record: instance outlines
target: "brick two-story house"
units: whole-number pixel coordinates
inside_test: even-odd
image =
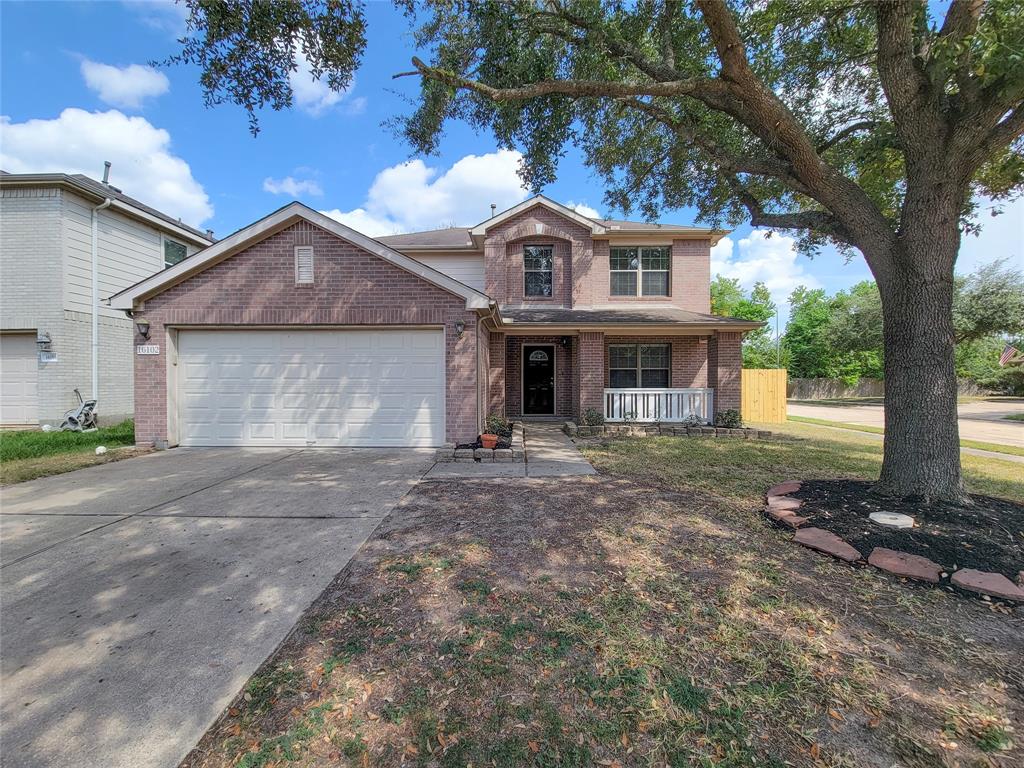
[[[709,314],[710,247],[725,233],[702,228],[592,219],[538,195],[471,228],[455,228],[372,239],[296,202],[115,296],[110,304],[148,322],[148,337],[136,336],[135,372],[137,441],[171,445],[278,445],[429,446],[475,439],[488,413],[518,418],[580,419],[593,411],[610,420],[680,421],[692,416],[709,421],[717,411],[740,408],[741,335],[759,324]]]

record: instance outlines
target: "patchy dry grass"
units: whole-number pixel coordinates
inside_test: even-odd
[[[135,457],[152,451],[152,448],[127,446],[112,448],[102,455],[82,451],[13,460],[0,463],[0,487],[48,476],[55,475],[87,467]]]
[[[877,445],[838,440],[758,442],[659,438],[596,443],[584,449],[603,475],[569,480],[421,483],[382,526],[184,762],[188,768],[351,765],[492,766],[914,766],[1010,766],[1024,759],[1019,730],[1024,710],[1024,620],[1021,613],[935,590],[907,586],[874,571],[853,569],[790,544],[757,513],[759,495],[768,484],[782,479],[842,474],[869,477],[878,469]],[[972,485],[1024,492],[1019,481],[969,470]]]

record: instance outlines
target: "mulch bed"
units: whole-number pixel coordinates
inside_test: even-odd
[[[512,444],[512,431],[505,433],[497,432],[498,441],[496,447],[498,449],[510,449]],[[456,449],[473,449],[484,448],[479,436],[475,441],[467,443],[461,443],[456,445]]]
[[[814,526],[832,532],[860,551],[865,557],[877,546],[925,557],[949,570],[967,568],[1000,573],[1015,581],[1019,571],[1024,569],[1024,506],[1004,499],[972,494],[973,506],[963,507],[942,503],[924,504],[919,502],[881,497],[872,493],[870,482],[849,480],[817,480],[803,482],[800,490],[787,495],[804,501],[797,514],[809,518],[804,527]],[[904,513],[914,518],[917,524],[911,529],[890,529],[873,523],[867,517],[874,512]]]

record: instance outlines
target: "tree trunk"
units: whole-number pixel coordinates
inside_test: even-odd
[[[964,503],[968,500],[962,484],[957,417],[957,382],[954,365],[953,268],[961,239],[955,213],[948,208],[944,217],[935,208],[904,216],[913,221],[898,247],[902,250],[888,260],[890,268],[877,276],[883,311],[885,397],[885,430],[883,467],[875,490],[886,495],[920,497],[927,501],[944,500]]]

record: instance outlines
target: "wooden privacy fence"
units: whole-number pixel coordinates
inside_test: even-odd
[[[741,373],[741,417],[747,422],[781,423],[786,421],[787,369],[743,369]]]

